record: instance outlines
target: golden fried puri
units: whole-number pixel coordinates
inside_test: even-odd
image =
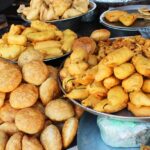
[[[24,28],[26,29],[20,34],[26,36],[30,33],[38,32],[37,31],[37,30],[31,27],[26,27],[28,28]]]
[[[117,76],[117,78],[122,80],[128,77],[134,73],[135,71],[134,65],[130,63],[125,63],[123,64],[122,64],[114,68],[114,74],[116,78]]]
[[[41,84],[47,79],[48,75],[49,71],[48,73],[48,69],[47,67],[43,62],[39,61],[32,61],[30,62],[25,64],[22,69],[23,77],[23,79],[27,82],[35,85],[39,85]]]
[[[17,127],[19,130],[24,132],[28,134],[33,134],[37,133],[42,130],[42,129],[44,125],[44,117],[42,113],[37,109],[33,108],[24,108],[17,112],[15,119],[15,123]]]
[[[12,91],[20,84],[22,80],[22,76],[21,72],[17,66],[12,64],[7,63],[2,60],[0,60],[0,92],[8,92]]]
[[[5,100],[6,94],[1,92],[0,93],[0,109],[3,105]]]
[[[10,104],[8,101],[6,102],[5,103],[0,109],[0,119],[4,121],[5,122],[12,122],[15,120],[16,112],[17,114],[18,110],[14,109]]]
[[[84,49],[85,50],[90,54],[91,54],[95,53],[96,49],[96,44],[94,40],[92,38],[88,37],[81,37],[77,39],[76,39],[74,43],[73,44],[72,50],[74,51],[78,49],[81,50],[79,49]]]
[[[90,37],[96,41],[96,42],[108,40],[109,39],[111,34],[110,31],[109,31],[105,29],[98,29],[100,30],[96,30],[92,32]]]
[[[122,81],[122,86],[125,90],[127,92],[139,91],[141,88],[143,84],[143,79],[142,75],[138,74],[139,73],[135,73],[126,79]]]
[[[22,141],[22,150],[44,150],[43,147],[38,139],[34,137],[30,137],[26,135],[24,135]]]
[[[143,75],[147,77],[150,77],[150,59],[147,58],[142,55],[136,55],[138,56],[134,56],[132,59],[132,61],[137,71],[138,72]]]
[[[68,102],[62,99],[55,99],[57,100],[53,100],[49,102],[46,106],[45,111],[46,116],[53,121],[63,121],[68,119],[74,116],[75,113],[72,105]]]
[[[150,80],[149,79],[145,79],[147,80],[144,80],[142,88],[143,92],[150,93]]]
[[[114,10],[116,11],[109,11],[105,14],[105,18],[110,22],[115,22],[119,21],[119,19],[122,15],[127,14],[127,12],[119,10]]]
[[[23,134],[21,132],[17,132],[19,133],[16,133],[10,137],[6,145],[6,146],[5,150],[21,150],[22,148],[22,140]]]
[[[8,136],[5,132],[1,131],[0,132],[0,150],[5,150],[6,145],[8,140]]]
[[[21,53],[18,59],[18,65],[21,67],[25,64],[31,61],[36,60],[43,61],[44,57],[43,56],[41,52],[40,54],[40,52],[33,49],[29,50],[27,50]]]
[[[61,135],[58,129],[55,125],[50,125],[44,129],[41,134],[40,139],[40,140],[42,144],[45,149],[46,150],[62,150],[62,140]]]
[[[88,64],[92,66],[96,66],[98,62],[98,60],[96,56],[94,55],[89,55],[88,60]]]
[[[64,148],[67,148],[72,142],[77,132],[78,126],[78,120],[74,117],[72,118],[71,118],[66,121],[65,122],[63,126],[62,132],[62,136],[63,144]]]
[[[10,95],[10,97],[9,101],[11,106],[16,109],[20,109],[32,106],[35,104],[38,98],[38,88],[35,86],[31,84],[28,84],[24,83],[22,84],[13,91]]]
[[[50,102],[48,101],[55,99],[59,94],[59,87],[57,82],[56,79],[55,79],[51,77],[50,76],[47,80],[42,83],[39,89],[40,95],[41,100],[44,105],[46,105],[46,104]]]
[[[104,58],[103,57],[102,63],[110,67],[114,67],[118,65],[120,65],[126,62],[132,58],[134,54],[133,51],[126,47],[122,47],[120,48],[115,50],[111,52]]]

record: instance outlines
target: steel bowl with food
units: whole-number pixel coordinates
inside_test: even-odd
[[[123,38],[109,39],[110,33],[104,29],[94,31],[91,35],[91,38],[87,37],[82,37],[76,40],[73,45],[73,51],[71,55],[66,60],[62,66],[59,73],[59,83],[62,90],[67,98],[87,111],[97,115],[102,115],[113,118],[117,119],[130,120],[150,120],[150,107],[149,88],[148,84],[150,83],[149,76],[150,55],[149,50],[150,44],[149,40],[139,36],[127,37]]]
[[[25,59],[31,59],[26,56],[29,51],[31,51],[36,50],[37,52],[42,54],[45,62],[48,63],[56,61],[56,62],[61,60],[61,61],[70,54],[72,49],[72,45],[74,41],[77,37],[76,33],[69,29],[67,29],[63,31],[59,30],[55,25],[45,23],[37,20],[38,21],[32,21],[30,26],[26,27],[22,25],[11,25],[9,31],[2,35],[1,39],[0,40],[0,55],[2,58],[17,62],[20,56]]]
[[[30,7],[19,6],[21,7],[18,10],[22,19],[27,22],[30,23],[32,19],[33,20],[38,19],[42,21],[56,25],[58,28],[63,30],[68,28],[73,30],[77,30],[78,29],[80,25],[81,19],[85,16],[93,15],[94,11],[96,8],[96,4],[93,2],[86,0],[83,2],[84,4],[81,3],[77,0],[73,2],[72,0],[68,2],[68,5],[63,1],[57,0],[57,2],[60,1],[57,5],[55,4],[49,4],[49,8],[45,8],[41,6],[39,6],[39,12],[37,15],[35,14],[32,15],[32,8],[31,11],[27,12],[25,11],[28,10],[31,6],[31,4],[34,5],[34,3],[30,3]],[[60,5],[64,5],[64,6],[63,10],[60,10]],[[71,4],[70,6],[69,4],[70,2]],[[56,1],[52,2],[55,3],[55,2]],[[54,12],[55,9],[55,14]],[[35,0],[31,0],[33,1]],[[43,8],[43,12],[42,10]],[[34,9],[33,10],[34,12]],[[49,10],[46,10],[47,9]]]

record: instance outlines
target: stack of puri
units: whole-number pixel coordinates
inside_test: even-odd
[[[66,100],[62,98],[58,98],[61,96],[57,81],[57,77],[58,69],[51,66],[48,66],[43,63],[43,56],[38,51],[30,49],[22,53],[19,58],[18,65],[12,64],[0,58],[0,149],[3,150],[60,150],[69,146],[72,142],[76,134],[78,126],[78,120],[81,116],[83,112],[79,107],[76,107]]]
[[[66,60],[63,67],[60,72],[60,76],[64,90],[67,92],[66,97],[73,99],[79,102],[84,106],[89,107],[99,112],[109,113],[113,113],[118,112],[126,108],[130,111],[136,116],[143,117],[150,117],[150,51],[149,53],[150,45],[150,40],[144,38],[140,36],[129,37],[123,38],[119,38],[113,41],[109,39],[110,35],[109,31],[104,29],[100,29],[92,32],[91,37],[83,37],[76,39],[73,45],[73,53]]]

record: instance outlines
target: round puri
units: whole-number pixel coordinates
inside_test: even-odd
[[[21,82],[22,80],[22,76],[21,72],[18,67],[14,65],[9,63],[2,60],[0,60],[0,92],[5,92],[3,93],[13,91]]]
[[[45,112],[46,114],[51,120],[56,121],[65,121],[65,120],[70,118],[74,116],[75,113],[74,112],[73,106],[68,102],[62,99],[55,99],[57,100],[50,101],[47,105],[45,109]]]
[[[10,100],[9,100],[12,107],[16,109],[20,109],[24,108],[29,107],[35,104],[38,98],[38,88],[35,86],[31,84],[21,84],[20,86],[13,91],[10,95]]]
[[[48,70],[47,66],[42,62],[40,61],[32,61],[30,62],[25,64],[22,69],[23,77],[23,79],[27,82],[38,86],[39,85],[43,83],[47,78],[49,73]]]
[[[37,133],[43,128],[44,124],[44,117],[42,113],[38,110],[34,108],[25,108],[21,110],[17,113],[17,114],[15,118],[15,123],[17,127],[19,130],[29,134],[33,134]]]
[[[36,60],[43,61],[44,58],[42,54],[38,51],[30,49],[31,50],[27,50],[22,53],[21,54],[18,59],[18,65],[22,67],[23,65],[31,61]]]

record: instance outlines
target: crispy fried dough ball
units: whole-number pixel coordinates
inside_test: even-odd
[[[12,107],[16,109],[20,109],[24,108],[29,107],[35,104],[38,98],[38,88],[35,86],[31,84],[24,84],[26,83],[22,84],[17,88],[10,94],[10,98],[9,100]]]
[[[32,61],[28,63],[23,66],[22,71],[23,75],[23,79],[27,82],[35,85],[39,85],[41,84],[47,79],[49,72],[47,67],[43,62],[39,61]]]
[[[19,111],[18,112],[16,115],[15,119],[15,123],[16,125],[19,130],[29,134],[33,134],[37,133],[43,128],[44,124],[44,117],[42,113],[37,109],[33,108],[26,108],[22,109]]]

